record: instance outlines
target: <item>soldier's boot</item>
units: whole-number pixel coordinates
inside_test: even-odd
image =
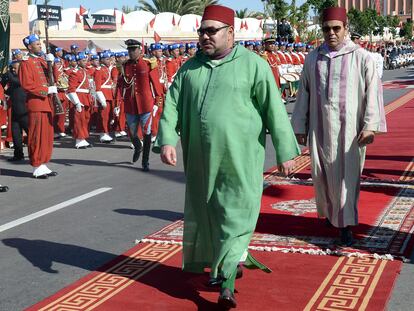
[[[145,135],[144,137],[143,146],[143,150],[142,165],[143,171],[149,171],[149,157],[151,146],[151,134],[149,135]]]
[[[142,145],[140,139],[137,137],[133,137],[131,140],[134,147],[133,160],[132,160],[134,163],[137,162],[140,156],[142,149]]]

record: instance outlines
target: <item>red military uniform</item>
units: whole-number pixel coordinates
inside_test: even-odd
[[[69,101],[66,95],[66,92],[68,88],[68,76],[67,72],[64,67],[64,61],[62,58],[60,63],[55,63],[54,68],[53,66],[54,79],[56,83],[58,91],[58,96],[62,104],[65,113],[54,116],[54,127],[55,133],[65,133],[65,128],[66,112],[69,108]]]
[[[280,60],[277,54],[267,51],[265,51],[264,54],[267,61],[271,69],[275,79],[277,85],[279,89],[281,88],[280,81],[279,69],[278,67],[281,63],[280,64]]]
[[[81,112],[76,111],[75,107],[70,108],[74,110],[74,120],[73,137],[78,140],[85,139],[89,137],[89,126],[90,112],[92,101],[90,94],[90,87],[88,74],[86,68],[78,67],[72,71],[69,77],[69,84],[68,93],[75,93],[79,99],[80,103],[84,105]],[[75,105],[77,103],[71,102]]]
[[[162,87],[159,80],[159,76],[156,62],[141,57],[136,61],[128,60],[123,66],[123,72],[125,73],[118,78],[118,87],[124,100],[125,108],[126,113],[135,115],[152,112],[155,101],[155,97],[161,97],[163,94]]]
[[[287,59],[286,61],[285,53],[284,53],[281,51],[277,51],[277,54],[279,58],[280,62],[282,65],[287,64],[288,64]]]
[[[95,86],[96,92],[102,92],[106,100],[107,107],[103,108],[102,105],[99,109],[100,121],[99,119],[97,132],[109,133],[109,127],[110,117],[112,114],[114,106],[114,95],[113,88],[114,82],[112,79],[112,66],[108,67],[102,64],[99,70],[96,71],[95,78]]]
[[[170,84],[172,83],[175,76],[177,72],[181,66],[182,62],[181,58],[177,58],[171,57],[167,59],[166,64],[166,70],[168,82]]]
[[[290,55],[292,59],[293,65],[300,65],[302,64],[301,61],[299,54],[298,54],[294,52],[293,52],[291,53],[290,54]]]
[[[285,52],[284,55],[285,56],[286,64],[288,64],[293,65],[293,63],[294,65],[292,56],[289,52]]]
[[[123,97],[119,96],[118,95],[118,99],[116,101],[117,84],[119,76],[122,74],[121,69],[122,65],[119,66],[121,67],[116,66],[112,67],[111,74],[112,80],[114,84],[114,99],[115,99],[114,103],[114,107],[119,107],[119,115],[117,116],[114,115],[114,125],[113,125],[116,132],[121,133],[119,132],[124,132],[126,129],[126,122]]]
[[[27,60],[22,61],[19,72],[19,77],[22,88],[27,92],[27,106],[29,121],[28,132],[28,150],[31,166],[37,167],[50,161],[53,148],[53,128],[52,103],[51,99],[48,95],[47,64],[43,58],[30,54]]]
[[[300,59],[301,64],[304,65],[306,56],[305,55],[303,52],[299,52],[298,55]]]
[[[159,81],[163,88],[163,91],[162,100],[158,101],[157,106],[158,104],[158,109],[154,117],[153,118],[151,129],[152,136],[155,137],[157,136],[158,130],[159,121],[161,117],[163,110],[164,105],[165,95],[168,89],[168,81],[166,67],[166,60],[164,57],[160,57],[162,58],[157,59],[158,69],[158,73],[160,78]]]

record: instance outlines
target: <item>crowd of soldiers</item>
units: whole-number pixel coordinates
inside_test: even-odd
[[[198,51],[198,44],[190,42],[169,44],[155,43],[143,46],[138,40],[130,39],[125,42],[127,50],[116,52],[105,50],[98,53],[92,53],[87,50],[80,51],[76,44],[70,45],[70,52],[60,47],[54,47],[52,55],[42,52],[39,38],[34,34],[23,39],[29,53],[17,49],[13,51],[8,72],[2,77],[0,98],[2,105],[0,112],[0,126],[6,129],[6,140],[2,144],[14,149],[14,154],[8,161],[20,161],[24,159],[23,148],[24,144],[23,133],[27,135],[28,152],[35,178],[46,178],[58,175],[47,168],[46,164],[50,159],[54,139],[61,139],[71,134],[76,150],[92,147],[89,137],[91,132],[98,134],[100,143],[110,143],[120,138],[129,136],[133,153],[133,162],[137,161],[142,153],[142,167],[145,172],[149,170],[149,152],[158,130],[158,122],[162,113],[165,95],[179,68]],[[266,60],[271,68],[277,85],[286,101],[294,98],[298,87],[298,83],[306,55],[314,48],[310,45],[278,41],[274,38],[268,38],[261,41],[243,41],[237,42]],[[50,130],[33,128],[35,111],[51,113]],[[63,113],[54,113],[52,96],[58,97]],[[51,143],[47,142],[47,147],[30,146],[30,141],[35,145],[42,141],[48,141],[47,137],[51,137]],[[21,72],[22,67],[34,74],[31,81],[27,72]],[[48,74],[47,63],[52,64],[52,77]]]

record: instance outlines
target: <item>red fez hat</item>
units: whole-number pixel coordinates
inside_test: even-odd
[[[203,14],[202,21],[207,20],[212,20],[219,21],[226,24],[234,27],[234,21],[235,11],[230,8],[224,6],[218,5],[210,5],[206,7]]]
[[[331,7],[323,10],[322,15],[322,22],[324,22],[334,20],[342,21],[345,25],[347,22],[347,17],[346,10],[345,8],[337,7]]]

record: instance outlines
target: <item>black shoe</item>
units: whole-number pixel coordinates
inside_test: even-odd
[[[32,178],[39,179],[48,179],[49,175],[48,177],[48,174],[42,174],[44,175],[34,176],[33,174]]]
[[[350,227],[348,226],[349,227],[341,228],[340,231],[341,241],[341,245],[346,246],[351,246],[354,242],[352,231]]]
[[[141,142],[138,137],[134,137],[133,139],[132,137],[132,143],[134,146],[134,152],[132,161],[133,163],[137,162],[141,154],[142,149],[142,145]]]
[[[58,176],[58,173],[54,171],[51,172],[46,174],[48,177],[53,177]]]
[[[147,172],[151,169],[149,169],[149,164],[147,163],[142,165],[142,170],[145,172]]]
[[[329,228],[333,228],[334,227],[331,222],[330,222],[328,218],[326,218],[325,221],[325,226]]]
[[[212,278],[208,281],[207,286],[210,287],[216,287],[221,286],[221,285],[223,282],[224,281],[222,277],[220,276],[216,277],[218,278]]]
[[[241,265],[239,263],[237,266],[236,279],[242,278],[243,274],[243,270]]]
[[[236,308],[237,304],[234,294],[235,293],[232,293],[230,289],[226,288],[222,288],[224,289],[221,289],[220,294],[218,300],[218,305],[221,307],[226,308],[224,309]]]
[[[24,160],[24,156],[22,157],[18,157],[14,156],[11,158],[7,159],[7,161],[12,162],[16,162]]]
[[[6,192],[10,189],[9,188],[8,186],[0,186],[0,192]]]

